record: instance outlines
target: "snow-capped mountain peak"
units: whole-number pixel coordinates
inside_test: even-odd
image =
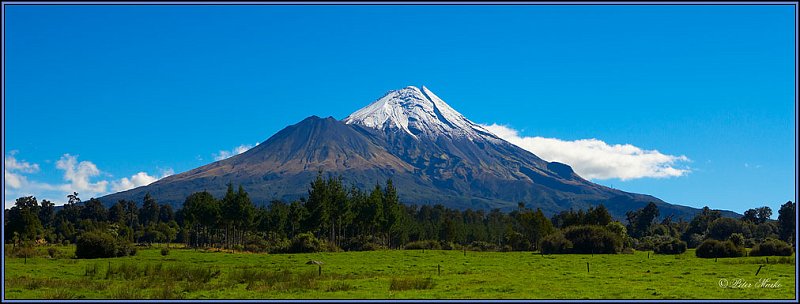
[[[498,138],[487,130],[467,119],[451,107],[426,87],[419,88],[414,86],[409,86],[402,89],[390,91],[382,97],[369,105],[353,113],[343,120],[348,124],[355,124],[371,128],[385,130],[400,130],[416,138],[420,136],[426,136],[434,138],[443,135],[451,137],[484,138]]]

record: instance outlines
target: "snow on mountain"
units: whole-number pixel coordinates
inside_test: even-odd
[[[393,90],[369,105],[353,113],[344,119],[345,124],[355,124],[381,130],[400,130],[407,133],[417,139],[421,136],[435,138],[439,136],[458,137],[465,137],[471,139],[485,139],[493,141],[500,139],[489,131],[467,119],[424,86],[420,89],[414,86],[409,86],[399,90]]]

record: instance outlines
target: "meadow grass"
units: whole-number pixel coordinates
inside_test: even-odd
[[[795,257],[761,257],[706,259],[695,258],[693,250],[679,255],[661,255],[640,251],[633,254],[595,255],[544,255],[528,252],[471,252],[436,250],[386,250],[382,251],[293,254],[254,254],[172,248],[168,256],[162,256],[158,248],[140,249],[135,257],[82,260],[69,258],[75,246],[61,246],[53,259],[46,253],[23,262],[23,258],[6,257],[4,285],[7,299],[665,299],[793,299],[795,294]],[[733,282],[737,279],[749,283],[750,287],[720,288],[720,281]],[[321,266],[304,264],[310,260],[323,261]],[[761,282],[768,279],[771,285],[762,288]]]

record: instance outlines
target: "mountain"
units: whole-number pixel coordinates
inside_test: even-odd
[[[147,191],[160,202],[180,206],[188,194],[205,190],[222,197],[228,182],[243,186],[256,203],[266,203],[274,199],[293,200],[306,196],[310,183],[319,171],[342,176],[346,183],[365,189],[391,178],[398,189],[402,202],[420,204],[441,204],[454,208],[493,209],[512,210],[521,201],[530,207],[540,208],[548,215],[567,209],[584,209],[602,202],[616,218],[623,218],[626,211],[641,208],[649,202],[657,203],[663,217],[670,214],[688,219],[700,210],[694,208],[670,204],[652,196],[625,192],[593,183],[580,177],[566,164],[547,161],[498,137],[460,114],[427,88],[410,86],[399,90],[394,90],[342,120],[312,116],[285,128],[257,146],[241,154],[185,172],[167,177],[152,184],[99,198],[106,204],[112,204],[120,199],[131,199],[140,202]]]

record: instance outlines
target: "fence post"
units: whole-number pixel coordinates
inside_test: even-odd
[[[440,264],[437,264],[437,267],[438,275],[441,275],[441,269]]]

